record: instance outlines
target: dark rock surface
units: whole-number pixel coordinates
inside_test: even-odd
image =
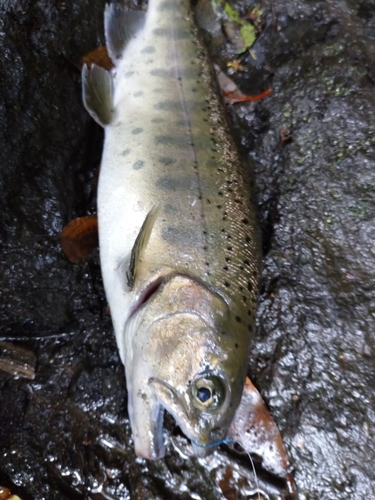
[[[264,10],[264,25],[254,48],[257,60],[248,55],[237,81],[243,91],[255,94],[271,86],[273,94],[262,102],[232,105],[231,116],[243,150],[254,162],[265,250],[263,287],[249,373],[266,400],[281,431],[291,459],[301,500],[366,500],[375,496],[375,397],[375,332],[375,212],[374,195],[375,173],[375,2],[362,0],[286,1],[258,2]],[[102,13],[105,1],[70,0],[66,2],[6,0],[0,4],[0,123],[1,263],[0,340],[12,341],[37,354],[35,380],[16,379],[0,373],[0,483],[26,499],[240,499],[255,498],[251,467],[223,450],[208,460],[184,459],[171,447],[167,460],[151,463],[135,458],[127,416],[125,384],[102,288],[97,254],[87,263],[72,266],[60,250],[59,231],[71,218],[95,212],[94,178],[100,155],[102,133],[83,110],[77,61],[103,41]],[[219,29],[213,32],[212,46],[222,67],[232,54],[230,45],[223,45]],[[272,499],[284,496],[281,489],[261,476],[259,485]],[[252,3],[238,2],[236,7],[244,14]],[[168,434],[174,425],[167,419]],[[178,435],[175,442],[186,445]],[[291,138],[281,142],[280,134]]]

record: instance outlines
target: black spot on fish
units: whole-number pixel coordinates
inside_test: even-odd
[[[131,150],[128,148],[129,149],[125,149],[121,154],[123,156],[127,156],[129,154]]]
[[[249,220],[246,218],[245,218],[241,220],[242,223],[247,225],[248,223],[249,225]]]
[[[144,54],[148,54],[155,53],[155,48],[152,46],[148,46],[143,49],[142,49],[141,53]]]
[[[249,281],[247,285],[247,287],[248,291],[252,291],[253,290],[253,286],[251,282]]]
[[[250,266],[250,261],[247,259],[246,258],[243,262],[245,265]]]
[[[247,310],[247,312],[248,316],[252,316],[252,312],[249,310]]]
[[[223,270],[228,271],[228,266],[226,265],[227,266],[223,266]]]
[[[137,170],[141,169],[144,165],[144,161],[140,160],[137,160],[133,165],[133,169]]]
[[[224,284],[226,287],[230,287],[230,283],[227,281],[225,281]]]
[[[144,95],[144,92],[142,91],[138,91],[134,93],[133,96],[135,97],[139,97]]]
[[[235,348],[238,349],[239,347],[239,346],[236,342],[235,344]]]
[[[251,242],[251,238],[248,236],[246,236],[245,240],[248,244],[249,243]]]
[[[248,325],[248,329],[251,333],[253,331],[253,327],[252,324],[250,324]]]
[[[132,133],[133,135],[137,135],[143,132],[143,129],[139,127],[138,127],[134,129],[133,128]]]
[[[241,317],[237,316],[236,315],[235,320],[239,323],[243,322],[241,321]]]
[[[164,157],[164,156],[159,158],[160,163],[166,166],[170,165],[177,162],[176,161],[176,160],[170,157]]]

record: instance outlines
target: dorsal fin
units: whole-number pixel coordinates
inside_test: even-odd
[[[147,245],[153,228],[156,220],[159,214],[161,209],[161,205],[157,203],[150,211],[147,215],[144,221],[137,237],[134,244],[131,254],[130,259],[129,268],[126,274],[127,278],[128,285],[131,289],[134,284],[137,272],[137,266],[139,266],[142,254]]]
[[[90,68],[85,64],[82,69],[82,95],[85,108],[96,122],[103,127],[111,122],[113,111],[113,84],[111,74],[104,69],[94,64]]]
[[[111,3],[106,5],[104,16],[104,22],[106,42],[108,53],[114,63],[117,64],[117,62],[122,56],[123,51],[128,41],[143,27],[145,22],[146,12],[138,10],[132,10],[128,8],[120,3]]]

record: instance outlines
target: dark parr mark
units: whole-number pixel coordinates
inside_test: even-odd
[[[155,141],[157,145],[173,146],[183,148],[187,147],[186,146],[186,139],[184,139],[184,137],[175,136],[163,135],[158,135],[156,136],[155,137]]]
[[[169,0],[163,0],[157,7],[157,11],[163,12],[164,11],[172,10],[175,7],[174,2],[172,2]]]
[[[143,132],[143,129],[139,127],[138,127],[134,129],[133,128],[132,133],[133,135],[137,135]]]
[[[166,241],[172,244],[177,245],[185,245],[190,246],[194,240],[194,232],[189,229],[182,229],[174,227],[169,227],[162,230],[162,238]]]
[[[179,28],[181,29],[176,29],[173,33],[173,37],[180,40],[190,38],[191,36],[190,32],[188,30]],[[169,38],[171,37],[171,30],[169,29],[160,27],[153,30],[153,34],[156,36],[160,37]]]
[[[144,95],[144,92],[142,91],[138,91],[134,93],[133,96],[135,97],[139,97]]]
[[[137,170],[141,169],[144,165],[144,161],[141,160],[137,160],[133,165],[133,169]]]
[[[180,102],[176,101],[168,100],[167,101],[163,101],[159,102],[154,105],[154,109],[161,110],[169,111],[173,111],[179,109],[180,107]]]
[[[176,160],[170,157],[169,157],[164,156],[159,158],[160,163],[165,166],[172,165],[170,164],[176,163]]]
[[[141,53],[144,54],[150,54],[155,53],[155,48],[152,46],[148,46],[143,49],[142,49]]]
[[[171,68],[170,70],[169,70],[162,68],[156,68],[150,71],[150,75],[159,77],[164,78],[169,78],[173,76]]]
[[[162,189],[167,191],[186,190],[190,190],[193,188],[195,180],[188,177],[171,178],[167,176],[157,179],[156,186]]]
[[[127,156],[129,154],[131,150],[128,148],[129,149],[125,149],[121,154],[123,156]]]

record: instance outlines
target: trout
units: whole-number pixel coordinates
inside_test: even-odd
[[[195,25],[189,0],[150,0],[147,12],[130,10],[118,3],[108,4],[105,10],[105,31],[107,48],[115,67],[109,72],[97,66],[83,67],[83,99],[86,109],[106,131],[98,188],[98,215],[101,268],[120,356],[125,368],[128,397],[128,409],[136,454],[149,459],[164,457],[163,424],[164,411],[169,412],[192,443],[196,455],[203,456],[225,439],[242,396],[247,370],[250,341],[253,335],[261,259],[260,243],[248,172],[241,162],[229,129],[214,71]]]

